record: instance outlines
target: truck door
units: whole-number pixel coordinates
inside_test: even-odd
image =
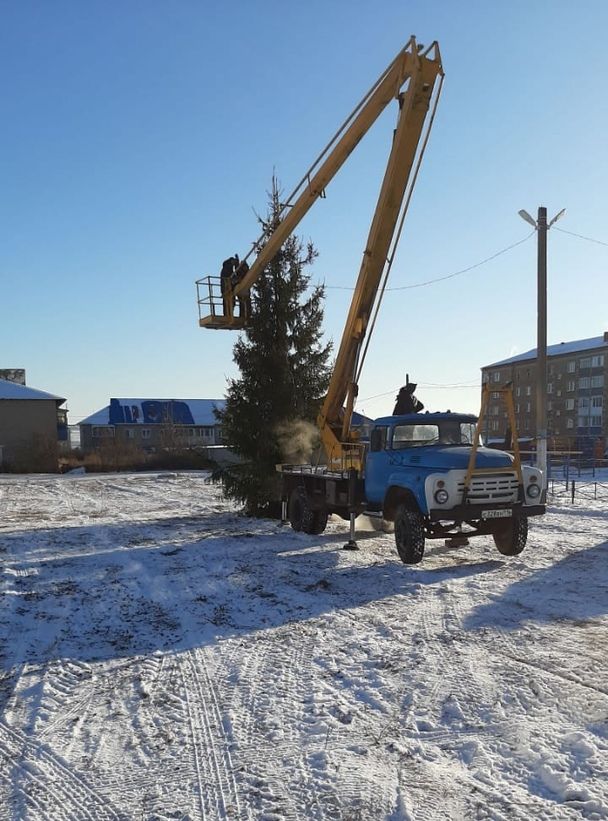
[[[366,498],[369,503],[382,503],[385,495],[388,477],[391,469],[390,462],[391,453],[387,449],[389,430],[388,426],[377,426],[372,430],[370,440],[370,448],[366,459],[365,484]]]

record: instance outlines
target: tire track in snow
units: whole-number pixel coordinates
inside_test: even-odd
[[[197,793],[202,819],[218,819],[242,818],[237,786],[218,701],[212,680],[207,668],[208,664],[205,650],[192,650],[182,654],[180,667],[189,722],[193,757],[197,784]]]
[[[359,739],[359,734],[336,717],[340,710],[330,709],[342,700],[330,691],[324,667],[319,667],[315,675],[315,655],[319,650],[316,640],[318,627],[313,624],[292,623],[288,626],[251,636],[246,647],[242,639],[221,645],[221,657],[226,685],[225,709],[231,717],[235,742],[234,756],[256,817],[291,819],[340,819],[350,817],[351,808],[390,805],[390,800],[383,797],[373,776],[361,756],[369,737]]]
[[[0,769],[0,777],[15,789],[15,782],[19,782],[16,795],[23,804],[34,806],[43,813],[42,817],[68,821],[126,821],[126,816],[115,810],[108,799],[88,785],[82,776],[70,768],[46,747],[31,740],[0,722],[0,752],[8,765]]]
[[[495,764],[512,755],[514,750],[506,743],[506,738],[519,735],[519,727],[528,723],[531,715],[536,715],[540,726],[545,725],[553,704],[562,703],[564,682],[588,688],[601,696],[608,695],[605,690],[583,682],[574,675],[553,669],[538,659],[538,646],[534,645],[537,656],[532,662],[524,658],[526,634],[516,640],[514,634],[494,625],[484,632],[466,631],[466,644],[455,648],[463,651],[462,667],[456,664],[454,656],[445,658],[452,680],[457,672],[460,687],[466,698],[457,717],[466,719],[466,725],[456,724],[456,737],[450,732],[449,723],[445,730],[425,734],[424,741],[432,743],[445,752],[458,755],[467,787],[484,796],[484,811],[492,813],[491,817],[528,820],[531,811],[543,818],[580,817],[575,807],[564,804],[561,796],[552,797],[553,784],[548,790],[545,784],[536,795],[533,784],[543,780],[545,750],[558,745],[558,738],[539,736],[531,750],[513,759],[508,772]],[[443,627],[457,639],[465,636],[462,630],[463,613],[458,597],[445,597],[445,608],[442,614]],[[540,686],[521,674],[522,669],[540,673]],[[489,773],[483,765],[484,760],[495,762]],[[572,733],[580,729],[580,724],[573,720],[571,726]],[[593,811],[602,804],[594,799],[591,803]],[[483,729],[478,725],[484,715],[487,723]],[[582,806],[581,811],[584,816],[588,809]]]

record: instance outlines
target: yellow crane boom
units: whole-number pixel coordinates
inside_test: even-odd
[[[326,187],[365,134],[392,100],[397,100],[399,109],[391,150],[327,395],[317,420],[329,465],[347,462],[349,466],[359,467],[358,449],[350,428],[361,361],[362,345],[372,317],[384,272],[388,273],[432,120],[428,115],[433,97],[436,105],[443,76],[443,71],[438,44],[434,42],[424,51],[412,36],[342,126],[302,179],[283,207],[279,219],[270,232],[256,240],[246,259],[255,254],[250,268],[234,288],[235,297],[248,291],[317,199],[324,195]],[[226,314],[218,310],[219,279],[210,277],[197,282],[199,290],[200,327],[240,329],[246,325],[246,318],[234,316],[232,299],[226,301]]]

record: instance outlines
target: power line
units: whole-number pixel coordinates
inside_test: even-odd
[[[584,240],[590,242],[608,247],[608,242],[606,242],[592,238],[570,231],[553,226],[553,230],[556,230],[562,233],[570,235]]]
[[[479,388],[480,384],[479,381],[474,383],[456,383],[450,384],[428,383],[417,383],[419,388],[426,390],[440,389],[444,390],[461,389],[466,389]],[[363,398],[357,400],[356,404],[360,404],[378,398],[384,397],[398,392],[400,388],[398,387],[391,390],[371,396]]]
[[[453,278],[464,274],[482,266],[522,244],[529,240],[536,232],[533,231],[522,239],[496,252],[490,256],[474,264],[450,274],[422,282],[410,285],[398,286],[384,289],[387,291],[393,291],[404,290],[422,287]],[[354,287],[346,286],[326,285],[326,289],[354,290]]]

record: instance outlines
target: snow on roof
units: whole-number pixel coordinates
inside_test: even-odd
[[[600,336],[581,340],[578,340],[551,345],[547,347],[547,356],[553,356],[566,355],[608,346],[608,341],[604,340],[604,336]],[[483,367],[495,367],[533,359],[537,357],[537,347],[524,353],[491,364]]]
[[[77,424],[82,425],[94,425],[96,426],[109,424],[109,414],[110,406],[108,405],[83,419]]]
[[[66,401],[65,398],[19,384],[8,380],[0,379],[0,400],[54,400],[60,404]]]
[[[164,399],[120,398],[111,400],[110,404],[81,420],[78,424],[100,426],[114,424],[156,424],[166,422],[168,418],[177,424],[183,424],[207,426],[217,425],[218,422],[214,414],[214,409],[223,410],[225,406],[225,399]]]

